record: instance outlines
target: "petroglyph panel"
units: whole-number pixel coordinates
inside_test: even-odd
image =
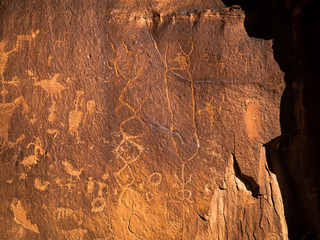
[[[37,0],[20,5],[15,1],[4,1],[0,6],[0,22],[3,29],[0,39],[0,155],[2,200],[0,211],[0,235],[14,240],[14,231],[22,239],[220,239],[240,236],[244,239],[287,238],[284,211],[277,181],[269,170],[261,145],[280,134],[279,117],[278,113],[283,84],[283,75],[273,58],[271,41],[249,38],[244,27],[244,12],[238,7],[229,8],[214,0],[214,6],[198,5],[190,1],[167,5],[164,1],[150,1],[153,11],[141,4],[143,10],[126,0],[113,5],[107,1],[81,1],[71,4],[64,0],[59,4],[52,1],[43,5]],[[12,20],[19,14],[22,18],[14,26]],[[243,179],[250,179],[250,185]]]

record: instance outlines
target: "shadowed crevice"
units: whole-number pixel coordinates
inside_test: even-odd
[[[288,134],[277,137],[264,145],[266,152],[266,157],[268,164],[269,169],[272,173],[276,174],[285,208],[285,213],[289,234],[289,239],[301,239],[305,233],[306,233],[307,229],[304,223],[303,216],[300,211],[298,203],[296,200],[297,198],[292,180],[289,173],[288,168],[286,165],[286,160],[289,149],[291,145],[291,141],[294,134]]]
[[[256,182],[253,177],[246,175],[242,173],[238,163],[234,154],[232,154],[233,158],[233,164],[235,175],[245,186],[248,191],[250,191],[253,197],[257,198],[262,195],[260,193],[260,188],[258,184]]]

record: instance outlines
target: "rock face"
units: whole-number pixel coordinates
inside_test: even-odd
[[[284,87],[284,75],[273,57],[272,41],[249,37],[244,26],[245,13],[238,7],[226,7],[221,1],[211,2],[202,1],[173,4],[159,1],[133,5],[127,2],[112,3],[108,1],[35,1],[1,1],[0,13],[1,25],[0,45],[1,101],[0,105],[1,173],[1,214],[0,235],[8,239],[288,239],[287,227],[281,193],[276,175],[269,170],[264,144],[281,134],[279,118],[280,100]]]

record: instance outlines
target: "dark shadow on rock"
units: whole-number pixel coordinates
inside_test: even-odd
[[[250,191],[253,197],[258,198],[260,195],[261,197],[260,191],[260,187],[252,177],[244,174],[242,173],[236,158],[234,154],[232,154],[233,158],[233,164],[235,175],[246,187],[247,190]]]
[[[290,145],[292,137],[294,137],[294,134],[288,134],[286,135],[282,135],[272,140],[265,145],[266,153],[266,157],[268,164],[269,169],[272,173],[276,174],[278,182],[280,187],[284,205],[285,209],[285,215],[287,223],[288,228],[289,240],[301,240],[307,231],[299,206],[296,194],[292,180],[286,164],[286,159],[288,155],[288,151],[290,150]]]
[[[283,197],[284,205],[290,240],[311,239],[317,239],[315,232],[320,233],[320,227],[313,223],[319,221],[319,203],[316,202],[320,195],[320,172],[320,145],[320,106],[320,80],[319,62],[320,44],[320,33],[319,29],[320,23],[320,1],[315,0],[222,0],[227,6],[240,5],[246,14],[244,23],[247,34],[251,37],[268,40],[273,38],[273,47],[274,57],[281,69],[285,74],[286,87],[281,98],[280,113],[281,136],[265,144],[269,169],[277,176]],[[311,209],[315,209],[314,214]]]

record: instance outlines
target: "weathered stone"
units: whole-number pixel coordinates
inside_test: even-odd
[[[279,116],[280,100],[284,87],[283,74],[273,58],[272,41],[249,37],[244,26],[245,13],[238,7],[227,7],[219,1],[212,3],[201,1],[180,3],[173,7],[167,2],[151,2],[137,5],[124,1],[113,3],[106,1],[60,1],[44,2],[36,0],[32,2],[1,1],[1,91],[2,101],[0,105],[1,171],[1,214],[0,235],[7,239],[63,239],[288,239],[286,222],[280,189],[276,177],[269,169],[263,144],[281,134]]]

